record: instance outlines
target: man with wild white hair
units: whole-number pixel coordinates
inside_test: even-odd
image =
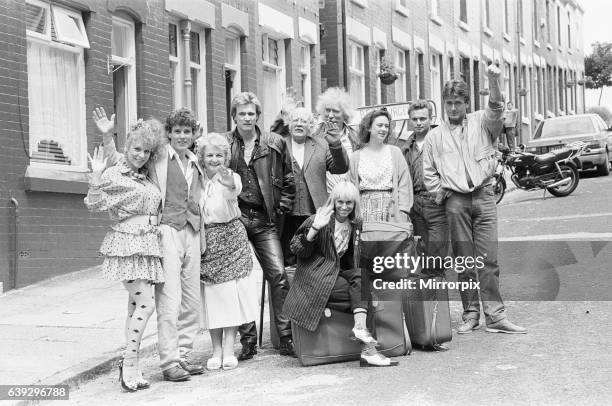
[[[348,154],[342,145],[339,131],[323,133],[324,138],[313,136],[312,132],[314,123],[313,117],[310,111],[303,107],[299,107],[290,112],[288,117],[289,133],[284,138],[292,157],[293,174],[296,187],[296,193],[291,210],[286,217],[282,237],[283,252],[286,266],[292,266],[296,264],[296,259],[289,249],[290,242],[295,232],[308,217],[316,213],[316,209],[324,205],[328,197],[326,182],[326,171],[335,174],[344,174],[349,168]]]

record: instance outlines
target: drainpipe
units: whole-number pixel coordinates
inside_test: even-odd
[[[348,92],[349,90],[348,65],[349,61],[348,61],[347,38],[347,32],[346,9],[345,0],[341,0],[341,19],[342,41],[342,48],[343,46],[342,55],[343,58],[342,65],[344,79],[343,82],[345,90]]]
[[[12,236],[12,260],[9,261],[9,284],[8,289],[15,289],[17,285],[18,265],[18,220],[19,204],[16,198],[12,196],[12,192],[10,192],[10,201],[13,206],[12,209],[12,217],[11,215],[12,223],[10,229],[10,233]]]

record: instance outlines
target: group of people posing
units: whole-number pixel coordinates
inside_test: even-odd
[[[392,132],[392,117],[384,108],[365,114],[356,131],[347,124],[351,113],[349,94],[338,88],[329,88],[318,98],[317,111],[321,120],[317,125],[309,109],[294,106],[283,113],[273,132],[264,131],[256,125],[263,108],[254,93],[242,92],[231,100],[231,114],[236,127],[230,132],[205,134],[196,139],[199,127],[190,109],[175,110],[163,124],[154,119],[137,122],[127,135],[123,153],[118,152],[112,135],[114,117],[108,118],[102,107],[93,111],[93,119],[103,136],[103,144],[90,157],[92,175],[85,203],[90,210],[108,211],[113,223],[101,246],[104,278],[121,281],[128,292],[128,309],[125,329],[126,349],[119,369],[122,388],[130,392],[149,387],[138,365],[141,337],[153,310],[157,310],[158,346],[163,379],[180,382],[204,371],[204,366],[186,360],[200,327],[210,330],[213,351],[205,366],[209,370],[234,368],[257,353],[256,317],[259,306],[251,250],[259,262],[269,286],[280,355],[295,356],[291,330],[292,323],[315,332],[326,307],[354,314],[353,337],[362,343],[361,366],[393,366],[399,363],[377,352],[375,340],[366,327],[368,302],[362,299],[361,274],[355,261],[356,239],[364,222],[380,221],[413,222],[415,234],[423,238],[427,255],[437,255],[450,243],[454,255],[485,257],[485,267],[459,273],[459,280],[479,280],[487,332],[524,333],[525,329],[508,322],[499,290],[499,268],[497,264],[497,216],[491,181],[495,166],[495,143],[502,129],[503,104],[498,82],[499,70],[491,65],[487,71],[491,91],[487,109],[468,114],[469,99],[468,86],[461,80],[450,80],[442,90],[446,121],[431,130],[432,108],[425,100],[412,103],[409,110],[414,132],[402,149],[387,142]],[[457,333],[469,333],[480,325],[479,290],[461,291],[464,312]],[[236,358],[233,345],[238,330],[242,349]],[[286,269],[295,268],[295,277],[289,287]]]

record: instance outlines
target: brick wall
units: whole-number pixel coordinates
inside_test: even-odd
[[[5,290],[10,288],[9,271],[12,267],[13,213],[10,197],[14,197],[19,203],[17,231],[18,241],[17,288],[57,275],[99,264],[98,249],[109,225],[106,213],[92,214],[85,209],[82,194],[38,192],[25,191],[24,175],[29,162],[28,96],[27,79],[27,63],[24,0],[8,0],[0,4],[0,95],[0,142],[3,146],[0,150],[0,278]],[[168,53],[167,26],[162,0],[133,5],[129,10],[108,1],[109,8],[116,7],[115,11],[126,11],[143,20],[137,22],[140,39],[137,43],[137,62],[138,116],[164,118],[170,107],[170,91],[167,64],[159,64],[158,55]],[[102,2],[82,0],[75,5],[81,7],[91,48],[85,51],[85,65],[86,85],[85,92],[88,148],[90,152],[101,139],[96,135],[90,112],[95,106],[102,105],[111,115],[113,103],[112,75],[108,75],[106,61],[111,49],[111,13]]]

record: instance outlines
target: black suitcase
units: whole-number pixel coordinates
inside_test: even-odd
[[[415,280],[417,284],[415,289],[411,289],[403,298],[403,305],[406,325],[410,336],[411,341],[414,345],[424,349],[441,350],[447,349],[441,344],[451,341],[452,337],[448,292],[447,288],[441,289],[420,289],[420,280],[444,281],[443,277],[424,277]]]

